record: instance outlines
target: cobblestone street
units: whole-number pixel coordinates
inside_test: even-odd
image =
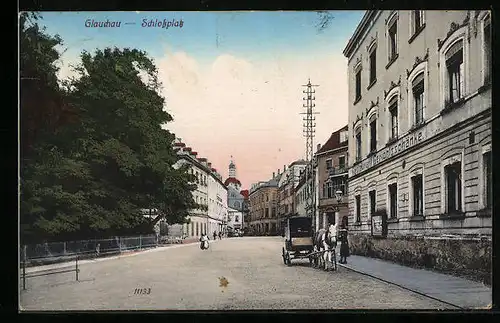
[[[290,268],[283,264],[281,256],[282,239],[275,237],[246,237],[228,239],[212,243],[209,250],[201,251],[198,244],[185,245],[142,253],[132,256],[81,264],[80,281],[76,283],[74,273],[28,278],[26,291],[21,291],[20,302],[22,310],[133,310],[137,309],[160,310],[219,310],[242,309],[438,309],[452,308],[442,303],[340,267],[338,272],[327,272],[309,267],[308,260],[294,260]],[[133,295],[136,288],[151,288],[150,295]]]

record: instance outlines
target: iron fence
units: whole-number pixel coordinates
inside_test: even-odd
[[[178,243],[177,240],[182,241],[182,237],[168,237],[167,241],[164,237],[160,237],[156,235],[140,235],[142,236],[122,237],[117,237],[105,239],[98,239],[58,242],[51,242],[39,244],[24,245],[20,249],[20,256],[21,276],[23,289],[26,289],[26,278],[70,272],[75,272],[77,281],[80,270],[78,267],[78,260],[85,259],[103,257],[128,251],[133,251],[157,247],[159,244]],[[70,265],[63,268],[42,270],[30,273],[25,272],[27,267],[73,261],[76,262],[74,266]]]
[[[26,259],[27,262],[36,262],[36,260],[63,258],[67,257],[70,258],[76,254],[83,255],[93,255],[97,256],[106,254],[117,253],[130,250],[138,250],[148,248],[156,247],[159,241],[156,235],[143,235],[131,237],[117,237],[105,239],[98,239],[58,242],[51,242],[39,244],[28,245],[24,246],[25,254],[23,254],[23,248],[21,248],[21,259]]]

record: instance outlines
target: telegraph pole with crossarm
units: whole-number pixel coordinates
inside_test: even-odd
[[[306,186],[306,208],[308,214],[310,209],[313,222],[315,227],[315,204],[314,159],[314,145],[315,129],[316,125],[314,116],[320,113],[314,111],[315,105],[315,88],[320,85],[312,85],[309,78],[308,84],[302,86],[307,88],[302,92],[305,94],[303,106],[306,112],[299,113],[304,115],[303,120],[303,134],[306,139],[306,154],[305,158],[307,162],[306,173],[306,184],[310,178],[311,180],[311,186]]]

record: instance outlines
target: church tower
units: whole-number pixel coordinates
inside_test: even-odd
[[[231,156],[231,159],[228,170],[228,177],[225,182],[225,185],[229,187],[230,186],[232,186],[236,191],[237,189],[238,193],[241,188],[241,183],[236,177],[236,166],[234,162],[233,161],[233,156]]]
[[[231,157],[231,161],[230,161],[228,174],[229,178],[236,178],[236,167]]]

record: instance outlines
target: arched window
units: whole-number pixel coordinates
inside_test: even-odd
[[[465,212],[464,185],[464,148],[459,149],[454,149],[445,154],[441,164],[441,212],[444,214],[455,214]]]
[[[425,122],[425,111],[427,104],[427,100],[428,84],[427,80],[428,70],[427,71],[428,65],[426,60],[415,67],[412,71],[408,77],[408,117],[410,121],[410,126],[417,126]]]
[[[469,51],[467,38],[468,36],[468,30],[467,26],[463,26],[452,33],[441,46],[439,51],[440,57],[440,77],[441,83],[440,87],[441,95],[441,100],[445,108],[450,106],[464,98],[468,91],[468,61]]]
[[[377,109],[372,109],[367,117],[369,123],[368,124],[369,128],[368,135],[368,144],[369,142],[368,149],[369,149],[368,153],[372,153],[376,151],[377,150],[378,136],[377,129],[378,131],[377,124],[377,115],[378,117]]]
[[[398,58],[398,23],[399,19],[397,11],[394,11],[389,17],[386,24],[387,49],[388,57],[388,63],[386,69]]]
[[[409,196],[408,200],[409,206],[408,211],[410,217],[415,216],[425,216],[425,198],[424,191],[425,187],[424,176],[424,166],[421,162],[412,166],[409,170]]]
[[[411,10],[410,13],[410,36],[409,43],[411,43],[425,27],[425,11],[423,10]]]
[[[400,87],[398,86],[390,90],[387,94],[385,102],[387,114],[387,124],[386,128],[388,141],[391,142],[397,139],[400,132],[400,127],[399,123],[400,115]]]
[[[361,128],[361,121],[357,127],[356,127],[354,131],[355,137],[355,162],[357,162],[361,161],[362,157],[362,147]]]

